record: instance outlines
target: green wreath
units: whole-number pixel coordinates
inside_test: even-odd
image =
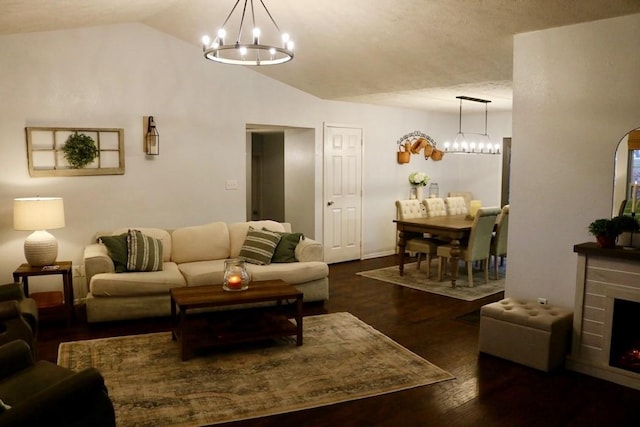
[[[69,136],[65,143],[63,150],[64,156],[72,168],[82,168],[93,162],[93,161],[98,155],[98,151],[94,140],[90,137],[84,134],[80,134],[76,131],[74,134]]]

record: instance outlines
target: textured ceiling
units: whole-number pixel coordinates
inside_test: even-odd
[[[268,67],[254,67],[256,71],[321,98],[441,111],[457,111],[458,103],[454,96],[463,95],[489,99],[491,111],[511,110],[512,51],[514,34],[635,13],[640,13],[640,0],[286,0],[263,0],[282,30],[290,33],[296,44],[295,57],[291,63]],[[128,22],[139,22],[199,46],[202,34],[215,34],[235,2],[226,0],[0,0],[0,34],[54,30]],[[484,110],[484,106],[466,102],[465,108]],[[265,22],[263,32],[271,29]],[[211,63],[212,67],[229,66]],[[256,0],[256,10],[262,8]]]

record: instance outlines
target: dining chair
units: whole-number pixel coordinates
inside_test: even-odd
[[[451,191],[449,192],[448,193],[448,197],[463,197],[468,210],[470,210],[470,203],[472,199],[473,201],[473,193],[468,191]]]
[[[491,240],[490,251],[490,256],[492,256],[494,260],[494,271],[496,281],[499,277],[498,257],[500,259],[500,264],[502,264],[504,258],[507,254],[508,229],[509,213],[509,205],[505,205],[502,209],[496,224],[496,231]]]
[[[492,235],[496,220],[501,211],[500,207],[488,207],[486,208],[480,208],[473,221],[469,237],[468,242],[465,246],[459,246],[460,254],[459,259],[465,262],[467,269],[469,286],[473,288],[473,262],[477,261],[481,261],[483,267],[485,283],[488,283],[489,277],[489,254]],[[437,256],[439,257],[438,270],[438,280],[442,281],[444,277],[444,270],[445,260],[451,258],[451,251],[453,247],[451,244],[437,246]]]
[[[464,198],[460,196],[456,196],[454,197],[448,197],[444,199],[446,210],[448,215],[467,215],[469,212]]]
[[[429,218],[441,216],[446,216],[447,214],[446,208],[444,202],[443,198],[426,198],[422,202],[426,210],[427,217]]]
[[[415,252],[417,255],[417,269],[420,270],[421,264],[421,255],[425,254],[427,269],[426,273],[428,279],[430,276],[430,270],[432,258],[437,252],[438,243],[432,239],[424,237],[414,237],[406,240],[405,250],[409,252]],[[405,220],[426,217],[426,212],[421,202],[415,199],[409,200],[396,200],[397,218],[401,220]]]

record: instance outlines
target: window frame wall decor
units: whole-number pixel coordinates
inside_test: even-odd
[[[124,128],[86,128],[64,127],[26,127],[27,150],[29,173],[31,177],[85,176],[98,175],[121,175],[125,173],[124,154]],[[90,136],[94,141],[98,151],[98,156],[87,166],[79,168],[72,168],[65,157],[63,149],[68,137],[76,132]]]

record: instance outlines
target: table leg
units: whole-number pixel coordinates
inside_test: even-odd
[[[69,271],[63,275],[64,299],[65,310],[67,315],[67,326],[70,326],[73,321],[74,317],[74,299],[72,271],[70,268]]]
[[[302,316],[303,310],[303,296],[298,296],[296,303],[296,318],[297,334],[297,338],[296,345],[300,347],[303,343],[303,314]]]
[[[451,278],[452,288],[456,287],[457,276],[458,270],[458,264],[460,252],[460,242],[457,238],[451,241],[451,246],[452,246],[450,254],[451,254],[450,260],[451,266]]]
[[[176,329],[178,325],[177,313],[175,300],[171,296],[170,300],[171,304],[171,321],[172,341],[176,341],[177,338],[176,333]]]
[[[399,231],[398,235],[399,237],[398,243],[399,251],[399,272],[400,276],[403,276],[404,268],[404,264],[405,250],[406,244],[405,235],[404,231]]]
[[[181,349],[181,360],[184,361],[188,360],[189,352],[186,334],[187,327],[186,326],[186,311],[183,307],[180,311],[178,328],[179,328],[178,334],[180,335]]]

